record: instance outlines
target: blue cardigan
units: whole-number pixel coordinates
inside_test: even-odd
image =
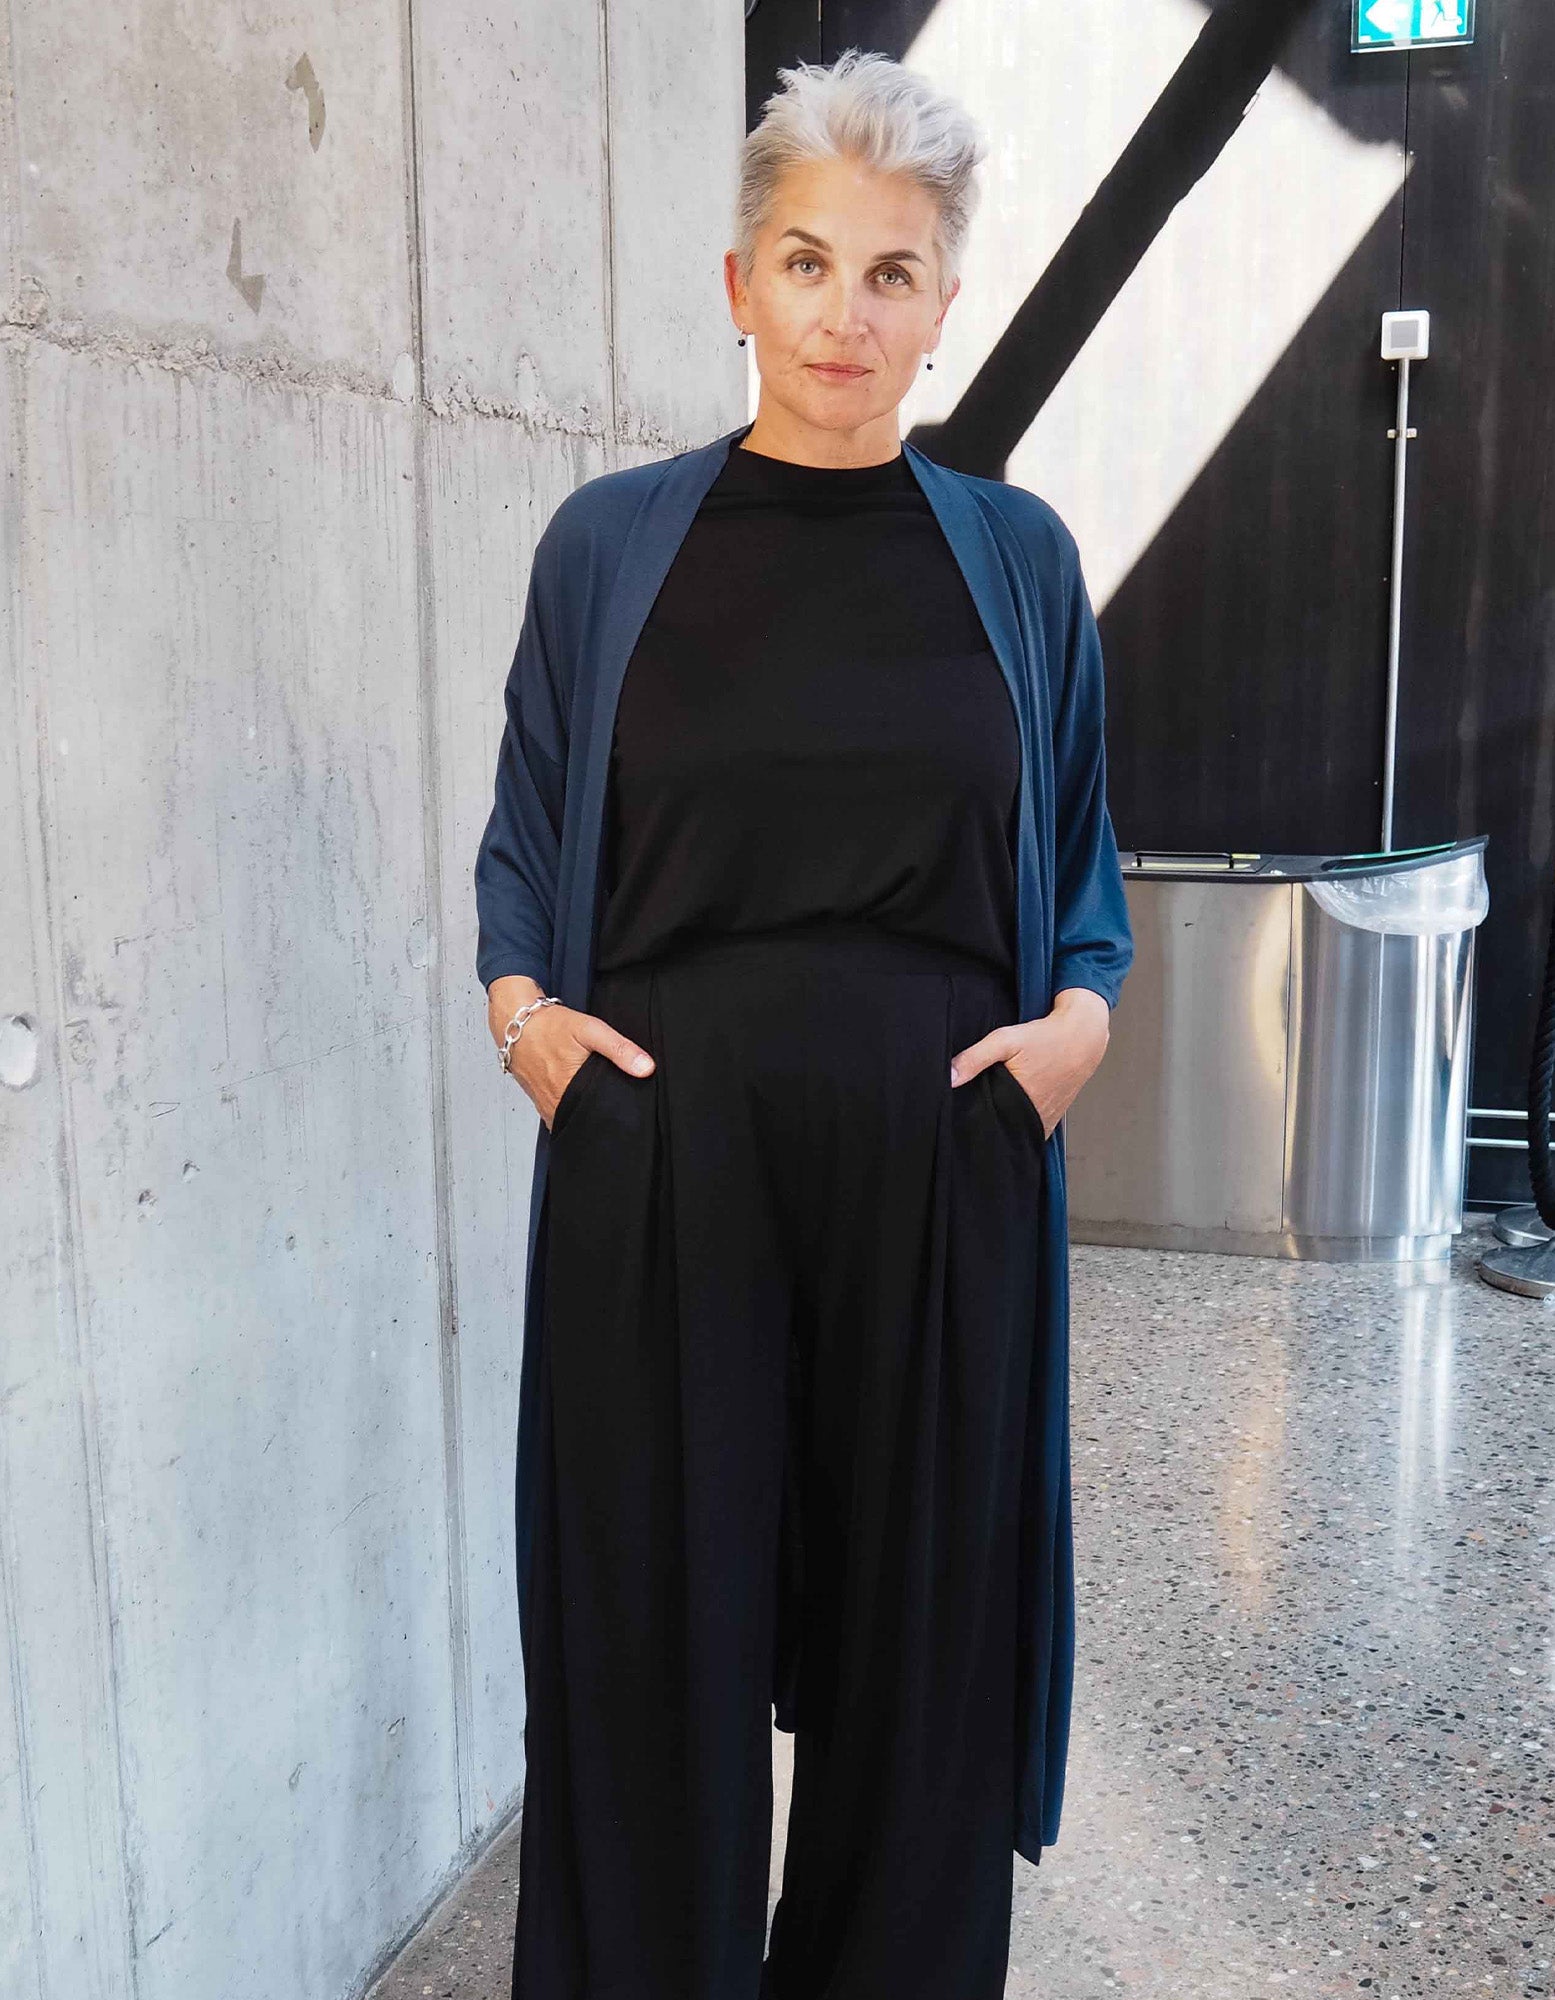
[[[749,423],[701,447],[590,478],[558,505],[535,548],[522,623],[505,693],[506,725],[497,761],[494,802],[475,865],[479,981],[523,973],[571,1007],[591,1011],[592,963],[602,902],[600,856],[609,763],[619,690],[638,634],[701,500]],[[1105,793],[1103,662],[1099,637],[1073,537],[1049,504],[1022,488],[946,468],[905,442],[904,451],[965,577],[1014,702],[1022,751],[1016,865],[1019,1019],[1045,1015],[1057,990],[1083,985],[1114,1004],[1134,953],[1121,874]],[[1034,1864],[1058,1836],[1067,1755],[1075,1641],[1070,1480],[1066,1181],[1062,1122],[1048,1147],[1044,1192],[1037,1215],[1043,1277],[1032,1303],[1034,1354],[1022,1511],[1014,1848]],[[529,1598],[544,1317],[544,1201],[550,1133],[538,1124],[529,1216],[516,1475],[516,1550],[521,1649],[528,1669]]]

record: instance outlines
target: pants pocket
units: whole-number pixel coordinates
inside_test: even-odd
[[[580,1098],[590,1087],[599,1068],[607,1060],[596,1050],[590,1050],[564,1086],[553,1112],[550,1128],[552,1142],[559,1136],[565,1123],[569,1121]]]
[[[1039,1110],[1019,1080],[1003,1060],[996,1060],[987,1067],[994,1076],[994,1088],[1002,1091],[1013,1100],[1018,1100],[1018,1114],[1026,1120],[1031,1133],[1039,1145],[1045,1147],[1050,1141],[1051,1135],[1045,1130]]]

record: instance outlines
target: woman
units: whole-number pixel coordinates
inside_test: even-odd
[[[517,2000],[997,2000],[1007,1972],[1014,1851],[1035,1862],[1058,1832],[1073,1669],[1062,1116],[1101,1058],[1132,947],[1104,785],[1101,651],[1072,536],[1045,502],[1018,488],[944,469],[901,441],[897,411],[953,300],[983,142],[963,111],[887,58],[850,51],[830,69],[801,64],[746,141],[726,289],[740,341],[753,338],[762,387],[755,420],[707,446],[589,480],[560,506],[537,544],[477,884],[480,974],[502,1060],[537,1107],[516,1508],[528,1757],[513,1990]],[[785,1870],[765,1965],[773,1706],[796,1743]]]

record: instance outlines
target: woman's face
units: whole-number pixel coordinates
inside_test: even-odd
[[[749,288],[739,285],[733,250],[725,256],[726,287],[737,326],[752,335],[762,390],[795,418],[828,430],[853,430],[893,412],[915,380],[924,356],[938,344],[942,318],[933,235],[936,211],[932,197],[905,176],[881,174],[851,159],[814,162],[790,170],[779,183],[766,224],[757,236]]]

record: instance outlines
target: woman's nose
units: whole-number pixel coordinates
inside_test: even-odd
[[[823,322],[827,331],[844,338],[855,338],[866,331],[868,326],[867,303],[862,294],[851,289],[839,289],[834,298],[829,299]]]

